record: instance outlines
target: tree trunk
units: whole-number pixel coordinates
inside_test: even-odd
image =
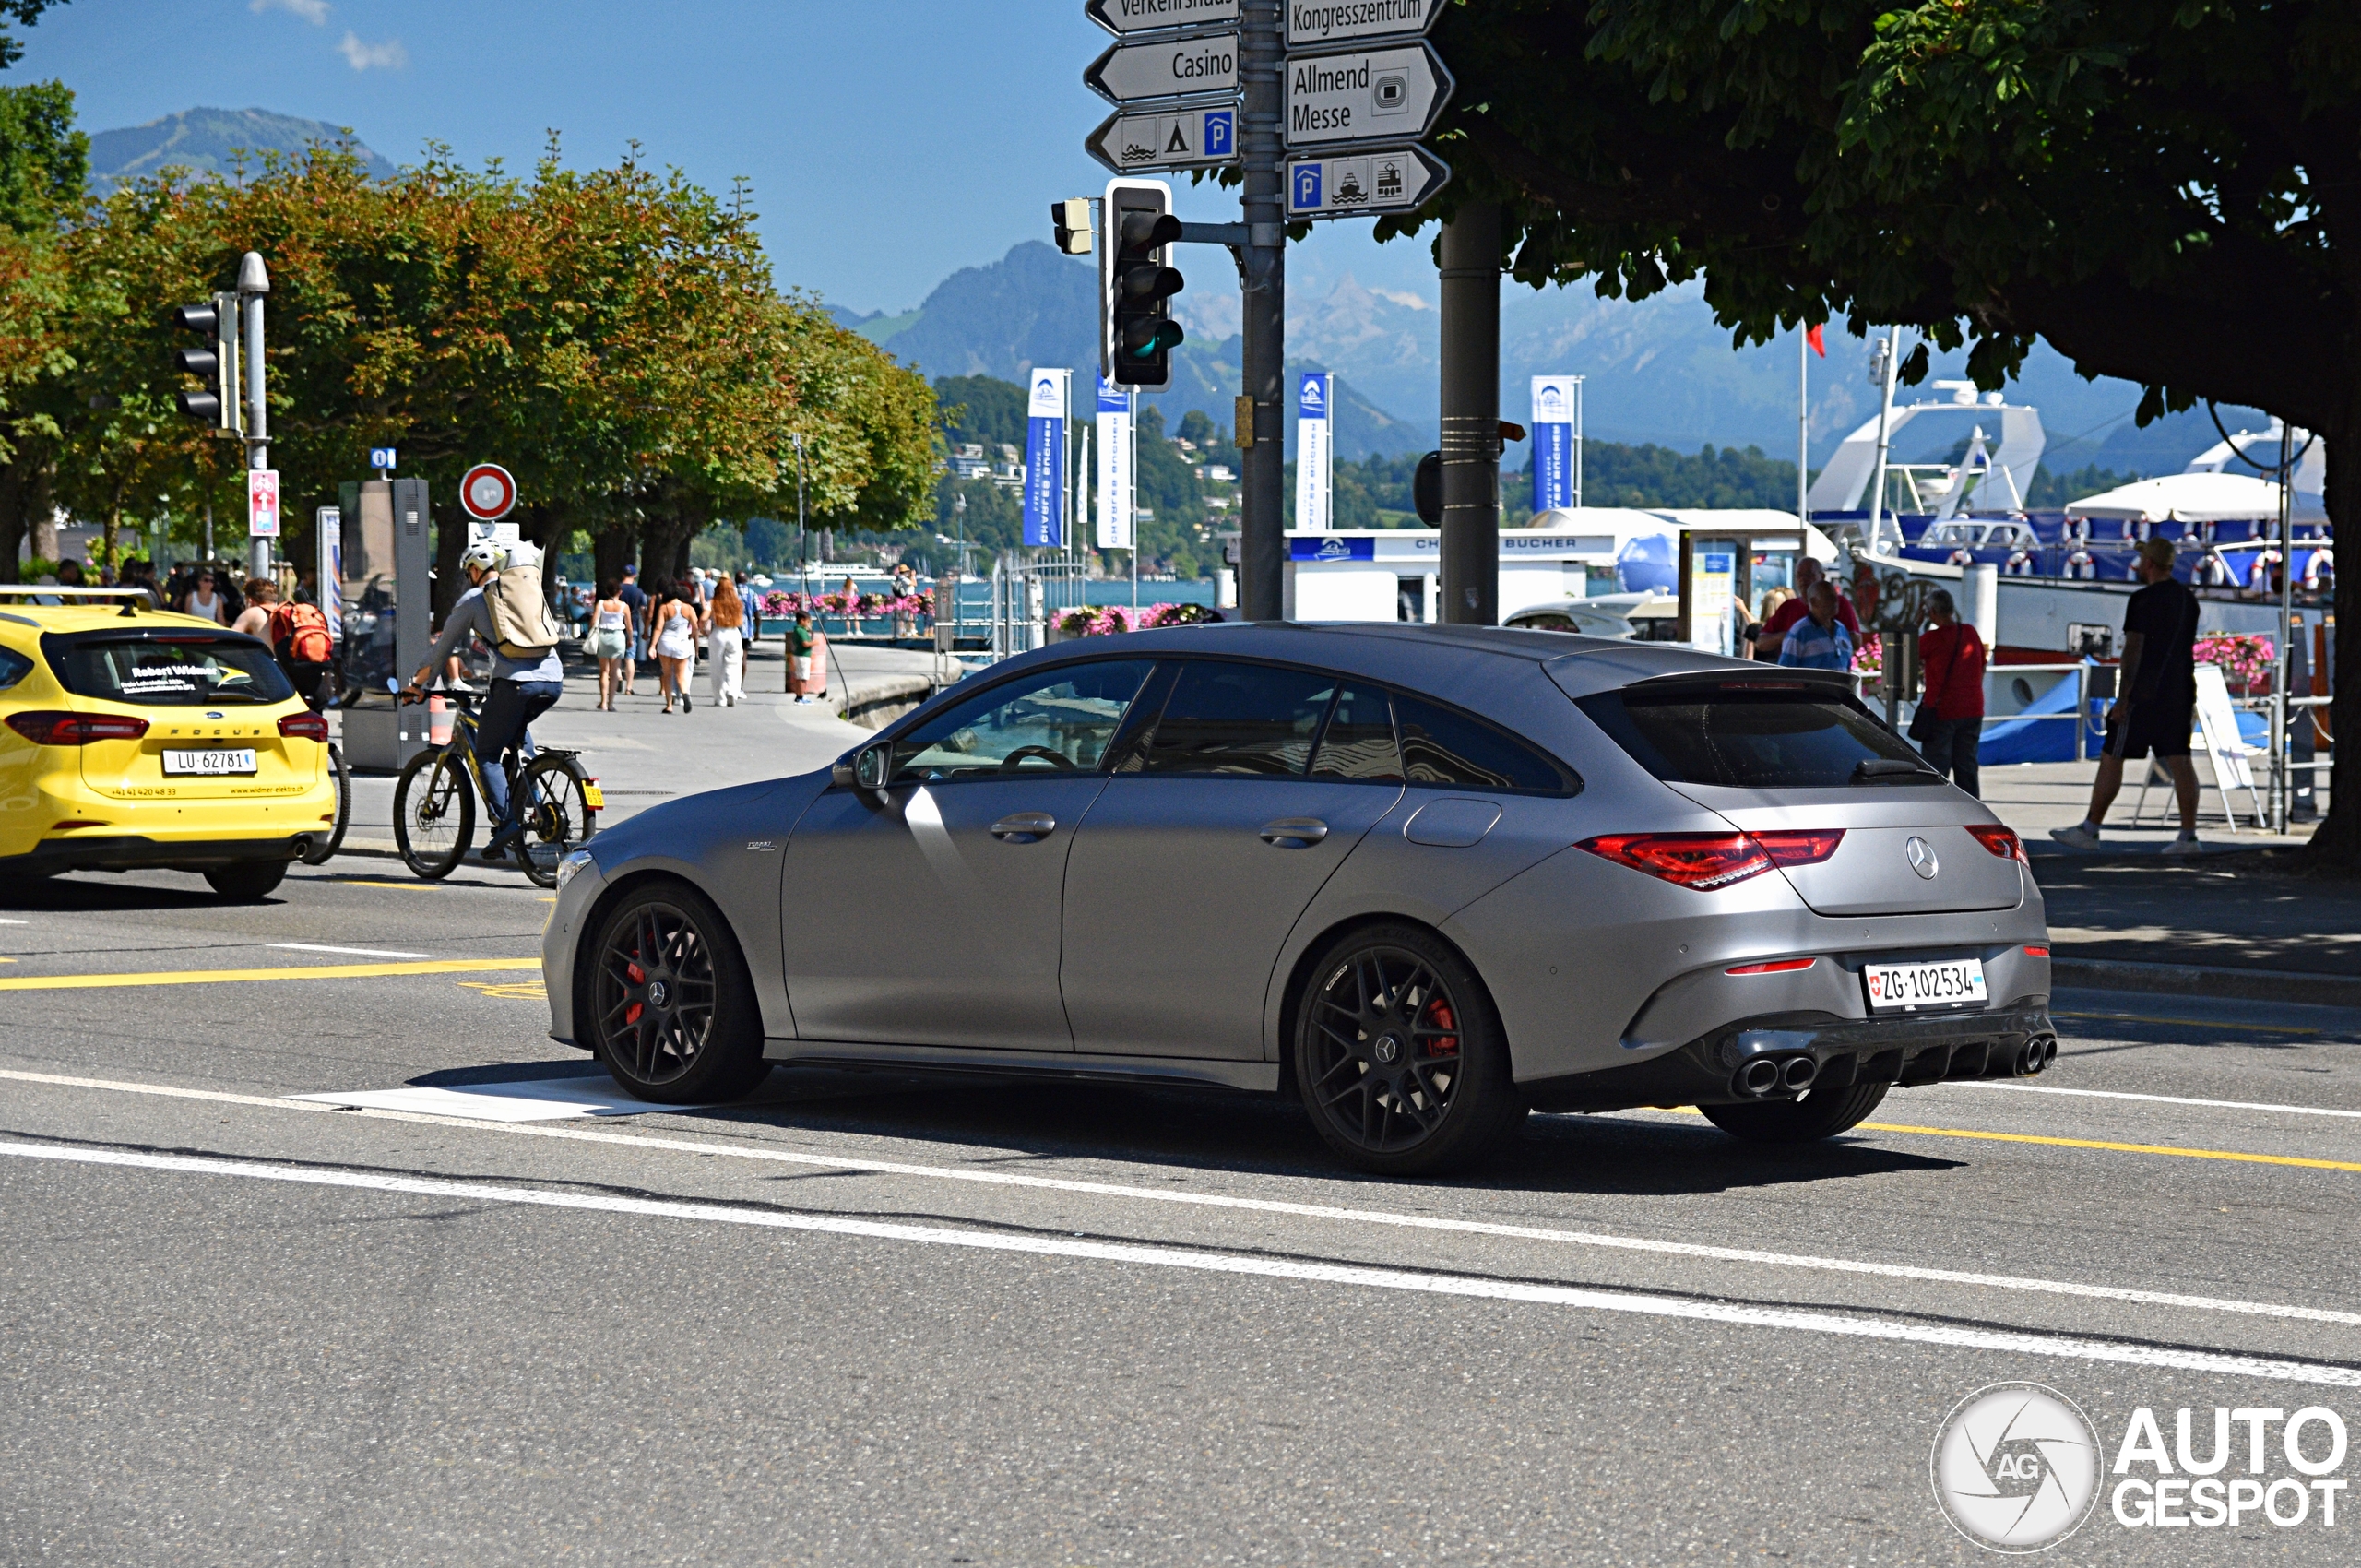
[[[631,529],[626,525],[615,524],[601,529],[594,535],[594,574],[599,584],[620,583],[624,569],[630,564],[633,540]]]
[[[0,466],[0,582],[21,581],[20,558],[35,518],[47,516],[51,506],[51,469],[49,451],[36,441],[21,440],[13,459]]]
[[[2313,854],[2344,868],[2361,867],[2361,416],[2328,434],[2326,505],[2336,537],[2335,629],[2331,635],[2332,758],[2330,809],[2309,842]]]

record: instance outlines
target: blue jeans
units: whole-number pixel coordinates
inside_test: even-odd
[[[489,804],[501,827],[511,826],[511,803],[504,754],[516,747],[524,738],[530,723],[555,705],[563,693],[563,682],[494,679],[481,714],[474,745],[484,766],[484,784]]]

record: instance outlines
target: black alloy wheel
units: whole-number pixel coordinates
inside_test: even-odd
[[[1388,926],[1350,933],[1322,955],[1298,1011],[1294,1067],[1298,1088],[1323,1138],[1344,1158],[1364,1170],[1385,1174],[1431,1173],[1464,1167],[1493,1153],[1525,1110],[1511,1079],[1507,1050],[1490,999],[1474,972],[1442,942],[1419,927]]]
[[[1796,1099],[1698,1107],[1704,1116],[1724,1132],[1749,1142],[1791,1144],[1821,1140],[1848,1131],[1872,1112],[1882,1100],[1890,1086],[1879,1083],[1834,1087],[1813,1087]]]
[[[744,963],[718,912],[710,902],[686,885],[666,883],[636,889],[607,915],[581,960],[593,967],[580,994],[588,1009],[582,1031],[618,1084],[636,1098],[674,1104],[741,1099],[766,1075],[758,1013]]]

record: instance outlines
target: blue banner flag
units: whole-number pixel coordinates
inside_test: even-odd
[[[1023,542],[1033,548],[1062,548],[1065,542],[1067,438],[1066,434],[1070,371],[1037,369],[1030,373]]]
[[[1576,505],[1574,469],[1575,418],[1575,382],[1572,376],[1553,375],[1532,377],[1532,505],[1535,514]]]

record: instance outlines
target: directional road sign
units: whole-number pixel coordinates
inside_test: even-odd
[[[1240,35],[1233,31],[1206,36],[1110,46],[1085,73],[1085,84],[1117,104],[1235,90],[1239,83]]]
[[[1286,146],[1291,149],[1321,148],[1353,143],[1384,144],[1415,140],[1432,128],[1455,83],[1430,44],[1420,43],[1330,53],[1290,55],[1287,59]]]
[[[1428,32],[1444,7],[1444,0],[1285,0],[1287,44],[1293,49],[1382,38],[1415,38]]]
[[[1240,18],[1240,0],[1087,0],[1086,14],[1108,31],[1121,35],[1207,24],[1236,24]],[[1389,0],[1395,5],[1405,0]],[[1424,5],[1429,0],[1414,0]]]
[[[1109,118],[1086,140],[1086,150],[1112,171],[1172,170],[1218,166],[1235,161],[1239,155],[1237,137],[1238,106],[1234,99],[1156,113],[1119,113]]]
[[[463,506],[472,517],[484,521],[494,521],[505,516],[516,501],[516,487],[512,476],[503,468],[495,464],[482,463],[469,469],[461,480],[460,497]]]
[[[1397,147],[1289,160],[1287,170],[1287,216],[1290,220],[1313,220],[1375,212],[1405,211],[1419,207],[1452,178],[1451,168],[1419,147]]]

